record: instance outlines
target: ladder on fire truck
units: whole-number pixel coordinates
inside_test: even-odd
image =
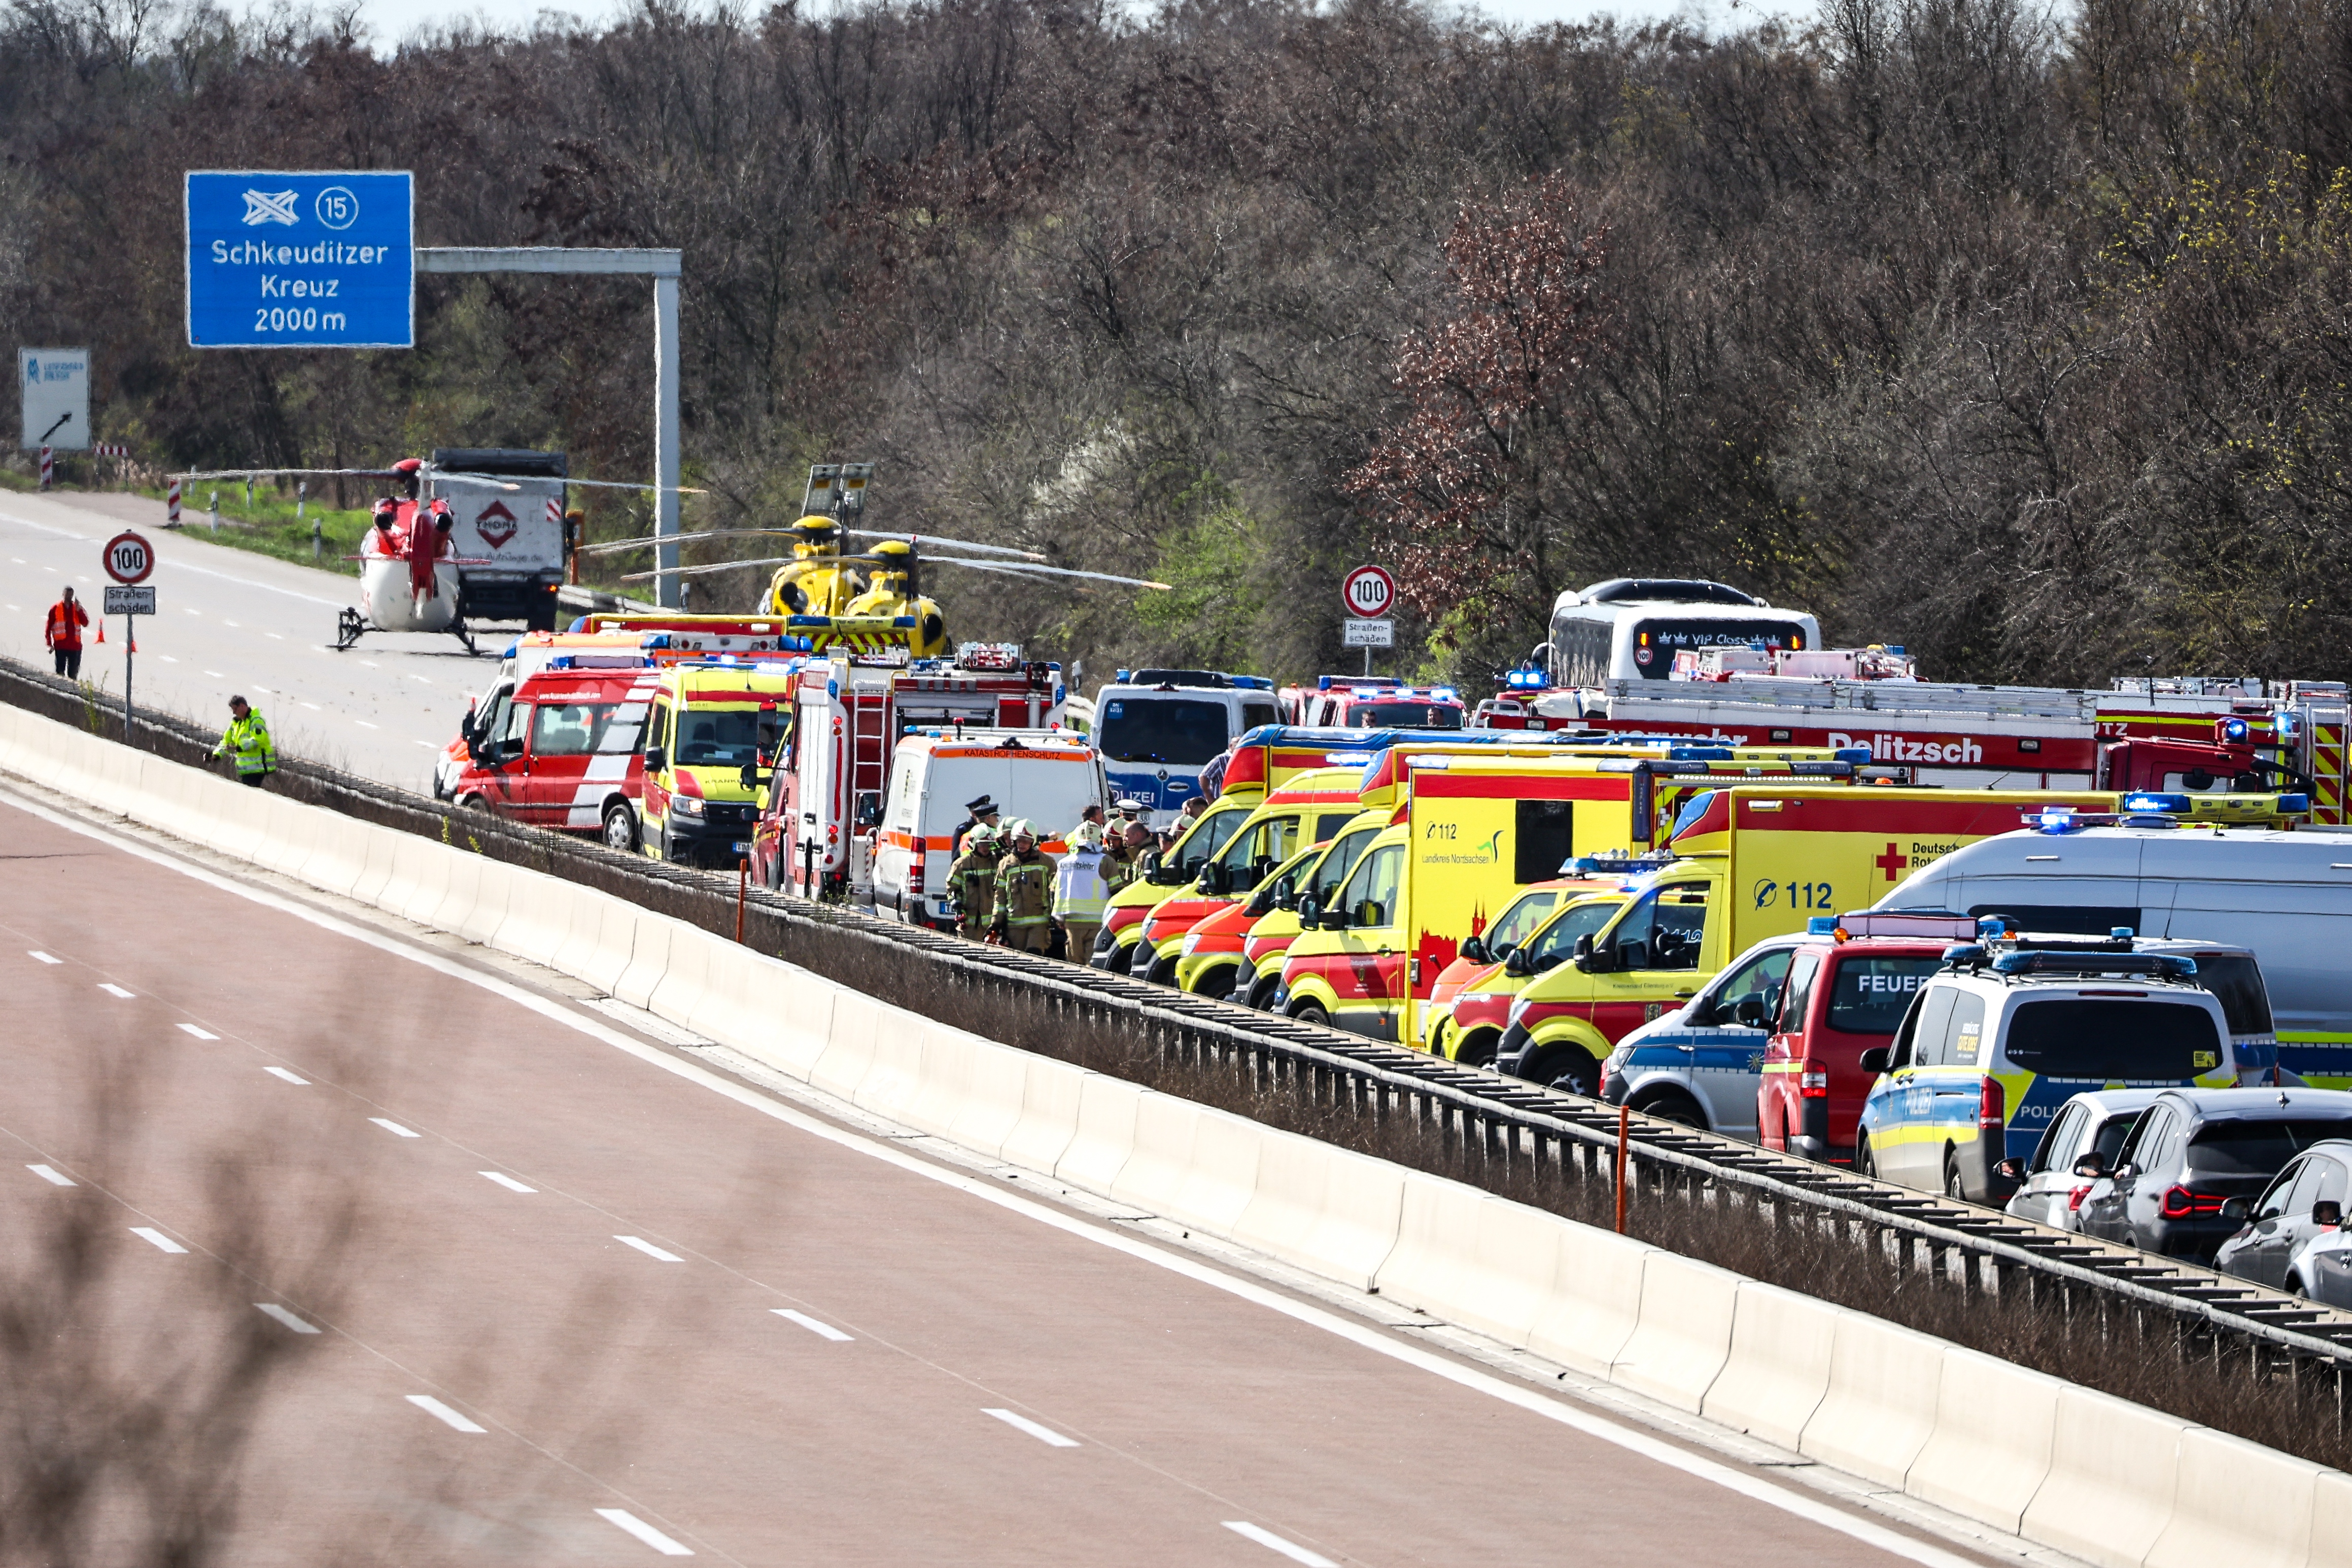
[[[2297,710],[2304,733],[2297,738],[2301,760],[2313,789],[2311,821],[2314,826],[2344,826],[2352,817],[2347,811],[2347,797],[2352,794],[2352,696],[2342,682],[2292,682],[2288,688],[2288,698]]]

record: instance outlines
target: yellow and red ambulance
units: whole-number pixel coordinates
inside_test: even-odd
[[[1562,964],[1528,983],[1513,1003],[1496,1063],[1505,1072],[1595,1093],[1601,1062],[1622,1035],[1687,1000],[1724,963],[1765,937],[1804,931],[1812,916],[1867,906],[1912,871],[1980,838],[2015,831],[2028,808],[2069,804],[2083,811],[2112,811],[2118,798],[2109,793],[1814,787],[1793,784],[1730,787],[1693,796],[1683,805],[1668,841],[1676,858],[1636,881],[1623,910]]]
[[[1274,1005],[1287,1014],[1385,1040],[1414,1041],[1437,976],[1459,955],[1460,943],[1507,906],[1523,887],[1554,878],[1573,859],[1650,839],[1683,792],[1731,779],[1778,774],[1795,782],[1850,779],[1854,763],[1821,750],[1741,754],[1713,747],[1659,752],[1619,748],[1591,756],[1554,746],[1545,756],[1408,752],[1392,759],[1398,801],[1390,824],[1371,841],[1335,897],[1289,946]]]
[[[1160,984],[1174,984],[1185,938],[1202,919],[1242,903],[1304,845],[1328,841],[1362,810],[1359,798],[1362,768],[1347,767],[1306,770],[1273,789],[1203,864],[1193,884],[1174,890],[1153,905],[1138,927],[1139,948],[1130,960],[1128,972]]]

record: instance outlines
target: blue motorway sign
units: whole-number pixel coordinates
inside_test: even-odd
[[[208,348],[414,347],[412,174],[407,172],[205,172],[185,174],[187,323],[191,346]]]

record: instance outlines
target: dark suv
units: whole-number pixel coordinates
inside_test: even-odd
[[[2253,1198],[2298,1153],[2326,1139],[2352,1137],[2352,1092],[2299,1088],[2173,1090],[2161,1094],[2144,1111],[2111,1171],[2093,1153],[2076,1168],[2081,1175],[2098,1177],[2080,1208],[2082,1229],[2089,1235],[2194,1261],[2206,1263],[2243,1222],[2241,1213],[2222,1213],[2231,1198]]]

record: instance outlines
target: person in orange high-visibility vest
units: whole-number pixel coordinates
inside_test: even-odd
[[[82,651],[81,628],[89,624],[89,619],[71,587],[63,588],[61,600],[48,609],[44,639],[52,653],[56,674],[68,678],[78,678]]]

